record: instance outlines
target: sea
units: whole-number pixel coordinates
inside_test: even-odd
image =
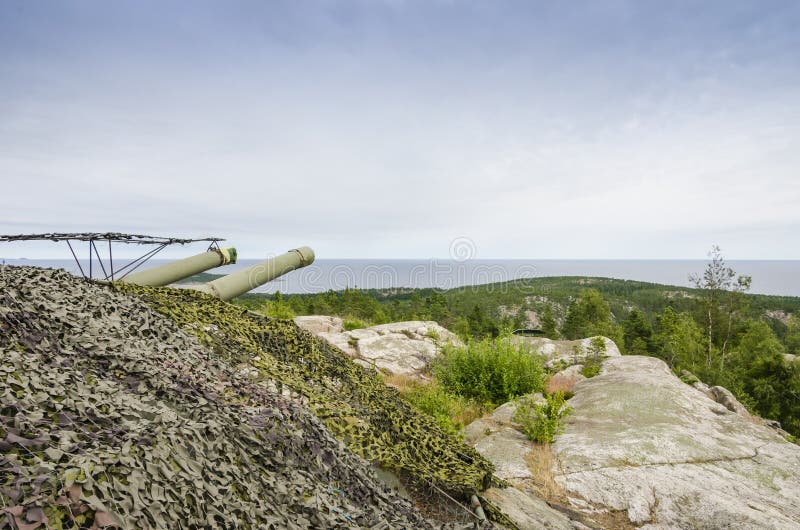
[[[288,294],[324,292],[328,290],[414,287],[448,289],[458,287],[498,283],[517,279],[559,276],[587,276],[633,280],[679,286],[691,286],[689,274],[702,274],[707,262],[703,260],[572,260],[546,259],[470,259],[461,261],[450,259],[318,259],[310,266],[297,270],[255,289],[254,292],[273,293],[277,291]],[[731,260],[726,263],[738,274],[752,276],[751,293],[800,297],[800,260]],[[40,259],[0,259],[0,265],[26,265],[64,269],[74,274],[80,274],[79,268],[74,260]],[[261,260],[241,260],[236,264],[218,268],[208,272],[226,274],[257,264]],[[165,263],[171,260],[152,259],[138,270]],[[95,260],[92,270],[94,276],[102,278],[102,271]],[[114,260],[115,269],[122,267],[130,261]],[[81,266],[88,273],[88,262],[82,259]]]

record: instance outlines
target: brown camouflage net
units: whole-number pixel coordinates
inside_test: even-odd
[[[0,272],[0,528],[312,528],[434,528],[410,503],[379,483],[368,463],[345,448],[310,411],[330,411],[324,421],[330,426],[342,419],[339,435],[346,435],[351,421],[357,434],[347,440],[357,445],[365,431],[379,441],[363,444],[363,454],[389,459],[395,454],[384,447],[393,437],[402,445],[403,426],[394,425],[390,407],[364,407],[378,394],[370,385],[360,390],[345,362],[315,365],[319,345],[289,324],[258,319],[233,306],[178,292],[180,301],[158,303],[151,297],[177,293],[172,290],[147,290],[145,297],[163,313],[170,306],[179,325],[193,328],[201,341],[139,299],[61,272],[22,267],[5,267]],[[442,455],[443,466],[457,458],[447,439],[433,431],[409,439],[399,454],[434,460]],[[459,487],[478,486],[490,468],[480,457],[453,469]],[[242,321],[261,322],[241,336],[213,325],[213,314],[239,313]],[[290,375],[292,393],[284,391],[264,374]],[[425,421],[412,419],[407,429],[426,427]],[[325,404],[322,391],[342,397]],[[446,469],[424,464],[434,477]],[[248,362],[259,369],[242,369]],[[403,411],[399,419],[415,415]]]

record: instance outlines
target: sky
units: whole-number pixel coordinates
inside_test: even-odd
[[[247,259],[312,245],[319,258],[447,258],[465,247],[476,258],[703,258],[714,243],[731,259],[800,259],[800,2],[788,1],[403,1],[54,1],[0,0],[0,233],[118,231],[157,235],[225,237]],[[0,247],[0,257],[67,257],[60,245]]]

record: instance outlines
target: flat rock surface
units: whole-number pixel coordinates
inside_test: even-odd
[[[494,475],[504,480],[513,479],[525,479],[533,477],[525,460],[525,456],[531,449],[531,444],[524,434],[513,428],[507,427],[501,427],[490,434],[482,437],[474,444],[474,448],[485,458],[495,465]]]
[[[581,362],[586,354],[590,349],[591,342],[594,337],[577,340],[556,340],[540,337],[515,336],[514,341],[528,345],[533,352],[537,352],[545,357],[549,366],[562,360],[568,364],[577,364]],[[621,355],[618,347],[610,338],[602,337],[606,346],[605,356],[610,357],[617,357]]]
[[[297,324],[345,352],[363,366],[377,369],[389,374],[415,376],[425,372],[433,359],[439,355],[444,344],[462,344],[456,335],[433,321],[418,321],[396,322],[348,331],[342,330],[342,320],[335,317],[314,315],[294,318]]]
[[[331,316],[319,315],[310,315],[306,316],[299,316],[294,318],[294,321],[299,327],[317,335],[324,332],[329,333],[341,333],[343,330],[343,322],[341,318]]]
[[[544,501],[534,496],[530,496],[515,488],[490,488],[483,493],[482,497],[489,501],[501,510],[509,519],[515,523],[520,530],[571,530],[575,528],[569,518],[563,514],[553,509]]]
[[[579,382],[574,387],[575,395],[569,402],[574,411],[568,416],[564,433],[556,439],[553,448],[557,458],[556,479],[569,493],[606,508],[626,511],[631,522],[649,528],[800,528],[800,447],[786,441],[772,430],[730,411],[674,377],[663,361],[652,357],[626,356],[607,358],[599,375]]]

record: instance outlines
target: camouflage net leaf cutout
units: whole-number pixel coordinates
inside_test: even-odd
[[[362,456],[432,480],[454,492],[479,490],[489,479],[491,468],[487,462],[436,429],[432,423],[406,406],[374,376],[288,322],[270,321],[214,299],[184,291],[105,286],[80,280],[64,272],[21,267],[3,267],[0,273],[0,529],[75,528],[433,528],[443,526],[424,519],[410,503],[377,480],[370,464],[343,445],[338,436]]]

